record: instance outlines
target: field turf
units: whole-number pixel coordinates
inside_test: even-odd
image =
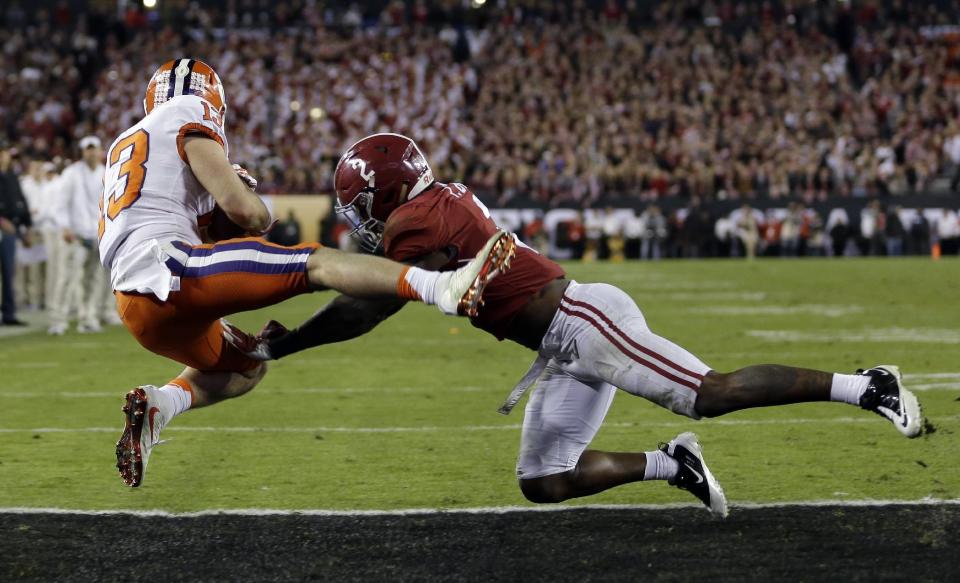
[[[163,384],[181,368],[145,351],[120,327],[101,335],[50,338],[40,333],[0,340],[0,506],[50,506],[90,509],[154,508],[175,511],[248,507],[358,509],[498,506],[524,503],[513,476],[522,409],[505,418],[494,411],[533,358],[533,353],[508,342],[499,343],[460,319],[442,316],[434,308],[411,305],[364,338],[312,350],[274,364],[262,385],[243,398],[180,416],[162,434],[170,442],[155,449],[143,488],[126,489],[115,474],[113,445],[121,425],[121,395],[136,384]],[[611,450],[646,450],[684,430],[697,430],[713,468],[733,502],[861,498],[906,499],[960,497],[960,468],[956,467],[960,426],[960,311],[957,304],[960,262],[870,261],[667,262],[566,266],[580,282],[606,281],[623,287],[638,301],[652,329],[684,346],[721,371],[752,363],[779,363],[845,372],[880,363],[899,363],[911,385],[921,385],[920,400],[937,433],[907,441],[876,416],[839,404],[800,405],[736,413],[716,420],[692,422],[624,393],[619,394],[594,445]],[[258,313],[232,318],[239,325],[256,330],[268,316],[294,325],[331,297],[313,294]],[[687,495],[661,485],[637,484],[589,499],[596,503],[651,503],[687,501]],[[794,342],[776,335],[807,334]]]
[[[152,509],[181,512],[221,509],[292,509],[370,510],[528,506],[516,486],[514,470],[523,405],[507,418],[495,410],[535,355],[509,342],[499,343],[464,320],[441,316],[433,307],[409,306],[366,337],[296,355],[273,365],[262,385],[244,398],[184,414],[163,431],[168,443],[156,447],[142,488],[124,488],[115,470],[114,445],[121,426],[121,395],[138,384],[161,384],[179,373],[178,365],[147,353],[120,327],[99,335],[51,338],[39,332],[0,340],[0,508],[51,507],[84,510]],[[652,329],[686,347],[718,371],[756,363],[778,363],[844,372],[883,363],[898,364],[919,396],[932,430],[917,440],[906,440],[879,417],[842,404],[811,404],[740,412],[715,420],[691,421],[621,392],[593,446],[610,450],[647,450],[685,430],[699,434],[708,460],[738,514],[737,504],[810,501],[960,499],[960,359],[959,261],[891,260],[774,260],[565,265],[580,282],[605,281],[622,287],[638,301]],[[660,483],[628,485],[569,505],[691,503],[691,496]],[[333,296],[323,294],[301,297],[274,308],[230,318],[245,329],[258,329],[269,316],[293,326]],[[958,513],[945,506],[927,510],[946,517],[947,530],[957,529]],[[710,527],[707,513],[687,508],[668,512],[694,513],[687,520]],[[20,519],[0,521],[5,534]],[[807,517],[814,534],[819,522]]]

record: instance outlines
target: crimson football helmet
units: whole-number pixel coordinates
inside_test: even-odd
[[[191,59],[174,59],[163,64],[155,71],[148,84],[143,103],[145,113],[149,114],[155,107],[178,95],[197,95],[211,104],[222,119],[226,112],[226,102],[222,83],[214,69],[202,61]]]
[[[381,133],[365,137],[350,147],[340,159],[335,171],[334,183],[337,199],[336,212],[345,218],[352,229],[351,233],[358,241],[363,249],[372,252],[380,248],[385,223],[389,215],[400,205],[416,197],[435,182],[432,171],[424,155],[412,139],[402,135],[390,133]]]

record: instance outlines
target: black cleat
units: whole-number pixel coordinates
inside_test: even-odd
[[[726,517],[728,513],[727,501],[723,490],[708,468],[703,458],[701,446],[696,435],[691,432],[686,432],[679,435],[666,444],[660,444],[660,449],[679,463],[679,470],[676,476],[667,483],[690,492],[700,500],[715,516]]]
[[[890,420],[900,433],[909,438],[917,437],[921,432],[923,421],[921,410],[918,400],[913,393],[903,387],[901,374],[898,367],[890,365],[879,365],[866,370],[861,369],[856,372],[861,375],[871,377],[870,384],[860,399],[859,406],[864,409],[872,411]]]

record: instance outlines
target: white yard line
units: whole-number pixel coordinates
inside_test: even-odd
[[[837,330],[803,331],[795,330],[750,330],[746,331],[747,336],[775,342],[792,342],[815,343],[834,342],[857,343],[871,342],[880,343],[919,343],[960,344],[960,332],[952,329],[916,328],[904,328],[895,327],[890,328],[863,330],[858,331],[852,330],[841,331]]]
[[[521,428],[521,424],[500,424],[496,425],[364,427],[323,426],[311,427],[274,427],[226,426],[222,427],[204,426],[177,426],[166,428],[165,432],[229,432],[252,433],[414,433],[441,432],[470,432],[516,430]],[[715,419],[698,422],[702,426],[756,426],[779,425],[860,424],[869,424],[883,422],[874,416],[865,415],[861,417],[843,417],[816,419],[810,418],[766,419],[753,420],[745,419]],[[73,428],[51,427],[39,428],[0,428],[0,433],[115,433],[119,431],[119,427],[87,427]],[[651,427],[674,428],[690,428],[694,421],[659,422],[639,422],[611,422],[602,424],[607,428],[646,428]],[[960,415],[933,418],[934,422],[955,421],[960,420]]]
[[[0,514],[36,515],[41,514],[97,516],[126,515],[150,517],[183,518],[226,515],[237,516],[397,516],[443,514],[500,514],[520,512],[565,512],[581,510],[645,510],[700,509],[702,505],[694,503],[672,503],[668,504],[627,504],[621,505],[601,504],[534,506],[510,506],[459,508],[419,508],[388,510],[355,510],[299,509],[295,510],[250,508],[205,510],[190,512],[171,512],[157,509],[153,510],[120,509],[112,510],[90,510],[49,507],[0,507]],[[932,506],[960,505],[960,499],[938,499],[927,497],[915,500],[821,500],[786,502],[746,502],[732,503],[731,508],[745,510],[786,508],[863,507],[908,506],[918,505]]]
[[[925,391],[949,389],[960,389],[960,381],[955,382],[944,382],[920,384],[907,384],[906,387],[912,391]]]
[[[714,306],[690,308],[686,311],[692,313],[725,316],[773,316],[796,315],[813,315],[834,318],[863,313],[864,309],[860,306],[848,305],[800,304],[787,306],[754,305],[734,306]]]

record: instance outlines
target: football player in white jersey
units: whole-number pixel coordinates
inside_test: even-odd
[[[246,356],[223,339],[220,319],[229,314],[261,308],[310,291],[330,288],[355,297],[399,297],[437,305],[444,313],[474,315],[486,284],[507,267],[514,252],[513,238],[501,231],[492,236],[476,258],[458,271],[443,273],[398,264],[381,258],[342,253],[311,243],[288,248],[267,243],[261,237],[273,223],[269,211],[253,190],[255,182],[242,168],[231,166],[224,124],[227,108],[222,83],[213,68],[197,59],[176,59],[161,65],[149,82],[144,100],[145,118],[119,135],[108,150],[99,228],[99,250],[102,263],[109,270],[122,322],[146,349],[186,365],[185,371],[162,387],[143,385],[127,393],[124,406],[125,426],[116,449],[118,469],[125,484],[136,487],[142,482],[151,448],[157,443],[160,430],[177,414],[247,393],[267,372],[263,364]],[[204,245],[214,230],[201,226],[219,211],[249,236]],[[407,185],[407,197],[414,198],[432,182],[432,177]],[[359,169],[372,189],[376,174]]]

